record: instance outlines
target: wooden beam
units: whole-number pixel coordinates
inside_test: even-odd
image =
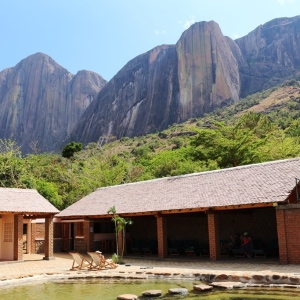
[[[200,207],[202,208],[195,208],[181,209],[175,210],[177,209],[171,210],[161,211],[162,214],[177,214],[186,213],[199,212],[203,212],[207,210],[208,210],[208,208],[204,208]]]
[[[213,210],[219,211],[220,210],[230,210],[247,209],[260,208],[269,207],[273,207],[273,203],[258,203],[256,204],[252,204],[236,205],[222,206],[218,207],[214,207]]]
[[[159,213],[163,215],[179,214],[183,214],[199,212],[205,212],[209,210],[218,211],[234,210],[247,209],[261,208],[268,207],[273,207],[275,203],[271,202],[269,203],[256,203],[246,204],[232,205],[213,207],[200,207],[196,208],[176,209],[172,209],[161,211],[142,212],[130,213],[120,213],[119,215],[122,217],[133,217],[150,216],[154,216],[158,214]],[[99,219],[110,218],[113,216],[110,214],[106,214],[104,215],[100,215],[80,216],[63,218],[59,218],[62,220],[83,219]]]

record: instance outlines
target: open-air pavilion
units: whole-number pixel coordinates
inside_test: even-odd
[[[59,212],[51,203],[39,194],[36,190],[28,189],[4,188],[0,188],[0,260],[23,260],[23,253],[36,253],[36,247],[42,246],[45,255],[44,259],[49,260],[53,258],[53,216]],[[39,227],[35,221],[36,220],[41,218],[43,219],[40,239],[35,238],[39,235]]]
[[[296,179],[300,174],[300,158],[289,159],[250,165],[213,171],[204,172],[100,188],[64,210],[57,215],[60,221],[56,224],[60,227],[61,236],[55,236],[62,239],[62,251],[68,251],[72,250],[82,252],[100,250],[111,253],[115,251],[115,239],[113,222],[108,211],[113,205],[118,215],[130,218],[134,224],[126,227],[126,248],[127,252],[142,251],[146,254],[157,253],[158,257],[164,258],[169,255],[208,255],[211,260],[219,260],[224,253],[222,249],[222,242],[228,239],[231,234],[242,233],[246,231],[255,239],[262,243],[257,254],[265,255],[269,245],[276,243],[277,248],[270,251],[271,255],[277,255],[281,264],[300,264],[300,206],[296,189]],[[121,249],[123,240],[121,237],[117,246]]]

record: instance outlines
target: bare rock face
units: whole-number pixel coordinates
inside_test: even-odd
[[[196,23],[183,33],[176,45],[161,45],[131,60],[106,84],[102,77],[94,73],[86,71],[79,72],[74,76],[56,63],[48,56],[38,53],[25,59],[13,68],[0,72],[0,101],[1,105],[0,124],[0,138],[14,139],[22,148],[23,152],[48,151],[58,150],[67,142],[72,140],[86,144],[92,142],[108,142],[111,138],[132,137],[163,130],[172,124],[182,122],[194,117],[198,117],[228,103],[234,103],[240,98],[276,85],[286,80],[300,75],[300,16],[292,18],[284,18],[276,19],[258,27],[247,35],[234,41],[228,37],[224,37],[218,25],[213,21]]]
[[[0,101],[1,105],[0,124],[0,138],[5,138],[15,140],[20,147],[23,153],[42,152],[48,152],[57,150],[70,132],[84,111],[106,83],[106,81],[99,75],[95,73],[87,71],[80,71],[74,76],[48,56],[42,53],[38,53],[28,57],[12,68],[6,69],[0,72]]]
[[[168,125],[178,121],[178,100],[179,91],[177,75],[177,54],[174,46],[168,46],[164,45],[156,48],[148,52],[137,57],[126,64],[101,91],[97,99],[93,101],[85,112],[76,126],[70,139],[86,143],[93,142],[103,139],[107,142],[111,135],[117,138],[127,136],[131,137],[141,135],[166,128]]]
[[[190,30],[185,31],[176,45],[178,56],[178,67],[179,87],[180,93],[179,97],[181,120],[186,120],[192,117],[200,116],[207,112],[211,112],[215,108],[220,106],[225,101],[236,102],[239,98],[239,91],[240,87],[237,61],[233,55],[227,40],[223,35],[217,23],[211,21],[207,22],[196,23],[188,29]]]
[[[101,141],[107,142],[111,136],[118,138],[126,136],[133,137],[165,129],[169,125],[187,120],[192,117],[200,116],[228,101],[235,102],[239,97],[239,77],[237,61],[231,52],[228,40],[222,34],[218,25],[214,22],[203,22],[195,24],[184,33],[176,45],[164,45],[156,48],[131,60],[103,89],[96,100],[91,104],[82,116],[73,131],[70,139],[85,143]]]
[[[239,69],[240,71],[241,85],[240,98],[279,84],[284,81],[294,76],[299,75],[300,65],[300,16],[290,18],[281,18],[275,19],[260,26],[244,37],[234,40],[243,55],[243,61],[240,61]]]

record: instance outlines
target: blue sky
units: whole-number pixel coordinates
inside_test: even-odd
[[[223,34],[233,38],[242,37],[260,25],[279,17],[293,17],[300,13],[300,0],[154,0],[33,0],[0,0],[0,71],[6,68],[15,66],[19,61],[36,52],[42,52],[50,56],[59,64],[74,74],[83,69],[94,71],[109,80],[131,59],[159,45],[166,44],[175,44],[186,29],[194,22],[214,20],[219,24]]]

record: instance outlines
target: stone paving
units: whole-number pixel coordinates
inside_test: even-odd
[[[145,279],[150,278],[185,279],[191,279],[208,282],[242,282],[254,285],[257,284],[279,284],[294,285],[300,288],[300,265],[279,265],[278,260],[266,259],[252,259],[234,258],[215,262],[211,262],[208,258],[194,257],[171,257],[164,259],[150,256],[146,257],[124,257],[125,264],[113,270],[108,270],[92,271],[86,270],[70,271],[72,264],[72,257],[68,254],[57,253],[54,260],[43,260],[43,255],[35,254],[25,254],[23,262],[0,262],[0,288],[9,285],[27,283],[33,280],[51,280],[62,279],[103,277],[126,278],[132,279],[137,278]]]

